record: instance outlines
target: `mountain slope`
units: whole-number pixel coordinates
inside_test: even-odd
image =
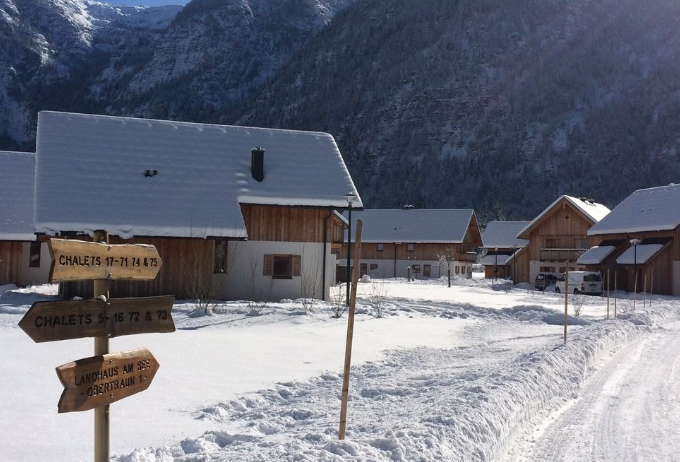
[[[680,115],[678,84],[680,43],[680,4],[669,0],[602,0],[595,2],[588,0],[422,0],[416,5],[407,0],[384,2],[362,0],[343,12],[307,48],[288,63],[239,120],[244,124],[330,131],[337,137],[362,195],[371,206],[391,207],[411,202],[423,207],[474,207],[490,217],[531,218],[561,193],[590,196],[613,206],[634,189],[680,180],[680,136],[674,128]]]
[[[94,103],[93,93],[100,91],[96,84],[98,80],[104,82],[113,69],[138,54],[160,37],[158,32],[169,24],[181,7],[173,6],[153,8],[135,7],[117,7],[88,0],[0,0],[0,95],[0,144],[5,148],[30,148],[34,140],[37,111],[44,109],[87,110],[97,111],[103,109]]]

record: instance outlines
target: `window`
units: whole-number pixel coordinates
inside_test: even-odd
[[[588,244],[588,239],[582,238],[584,239],[576,238],[578,239],[574,239],[574,248],[579,249],[586,249],[589,247]]]
[[[371,271],[379,269],[378,268],[378,264],[371,263],[370,265],[370,269]]]
[[[29,267],[40,267],[41,242],[30,242],[30,248]]]
[[[558,247],[557,240],[558,242],[557,238],[547,238],[546,241],[546,247],[549,248],[556,248]]]
[[[407,251],[412,252],[414,251],[414,245],[413,243],[409,243],[408,245],[407,243]]]
[[[553,267],[540,267],[539,270],[541,272],[555,272],[555,268]]]
[[[223,274],[227,273],[227,263],[228,243],[227,239],[217,239],[213,241],[214,258],[213,273],[219,274]]]
[[[264,262],[263,275],[270,276],[275,279],[290,279],[294,276],[300,276],[301,272],[301,257],[298,255],[264,255]]]
[[[455,267],[455,274],[459,274],[460,268],[457,264]]]
[[[382,243],[378,243],[377,246],[377,251],[384,251],[384,244]]]
[[[415,265],[412,265],[413,272],[416,273],[420,273],[421,269],[421,265],[419,264]]]

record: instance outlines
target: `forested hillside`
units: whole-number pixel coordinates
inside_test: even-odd
[[[680,95],[678,88],[680,41],[680,2],[669,0],[419,0],[195,0],[180,11],[180,7],[140,9],[102,5],[89,0],[0,0],[0,149],[33,149],[36,111],[51,109],[217,123],[233,123],[329,132],[335,136],[367,206],[394,207],[407,203],[420,207],[474,207],[484,218],[531,218],[561,193],[591,197],[612,207],[636,188],[680,182]]]

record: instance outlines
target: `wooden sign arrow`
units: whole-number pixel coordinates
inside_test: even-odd
[[[153,280],[159,272],[162,262],[155,246],[143,244],[103,244],[76,240],[50,239],[49,248],[52,259],[52,263],[50,271],[50,282],[58,282],[97,279],[124,280]]]
[[[171,312],[175,296],[158,296],[155,297],[110,299],[106,302],[100,299],[35,302],[18,324],[36,343],[90,337],[113,337],[145,333],[166,333],[176,331]]]
[[[56,368],[57,375],[65,388],[58,403],[58,413],[85,411],[109,404],[145,390],[149,387],[160,365],[148,349],[144,348],[129,351],[90,357],[65,364]]]

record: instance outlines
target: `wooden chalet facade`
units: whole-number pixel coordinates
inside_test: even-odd
[[[563,195],[555,201],[518,233],[517,237],[528,241],[527,245],[515,255],[516,282],[527,282],[533,284],[538,272],[547,272],[559,275],[565,272],[567,267],[571,270],[583,270],[586,266],[577,264],[578,258],[594,244],[595,239],[588,235],[588,231],[610,212],[608,208],[589,199],[579,198]]]
[[[511,278],[514,280],[514,270],[516,270],[516,261],[512,257],[528,244],[527,240],[517,238],[517,234],[528,225],[529,221],[492,221],[487,224],[482,237],[484,244],[484,254],[481,260],[481,264],[484,265],[485,278]]]
[[[601,272],[605,286],[609,278],[611,290],[642,291],[666,295],[680,295],[680,185],[644,189],[636,191],[614,208],[610,214],[589,230],[589,236],[592,240],[594,246],[578,260],[581,264],[586,265],[587,269]]]
[[[332,137],[328,134],[50,112],[39,113],[36,182],[36,227],[43,241],[52,235],[88,240],[94,230],[108,230],[111,243],[142,243],[155,245],[164,263],[154,281],[116,281],[111,283],[112,297],[172,294],[179,299],[216,299],[279,300],[283,298],[328,298],[345,223],[338,210],[347,207],[345,195],[349,191],[359,197]],[[61,284],[64,297],[92,295],[92,282]],[[97,195],[77,194],[88,185],[105,192],[98,204]],[[54,199],[57,192],[74,197],[72,204]],[[65,177],[55,182],[49,172],[62,169]],[[101,167],[100,171],[88,171],[82,164]]]
[[[33,219],[35,154],[31,153],[0,151],[0,285],[11,284],[19,286],[46,283],[48,276],[50,259],[47,247],[36,241],[34,231]]]
[[[470,278],[472,273],[472,264],[476,262],[476,248],[483,245],[475,213],[470,209],[369,209],[362,212],[352,212],[353,230],[358,219],[363,220],[363,231],[361,251],[360,274],[378,278],[411,277],[416,279],[425,278],[436,278],[447,274],[449,263],[452,276]],[[345,242],[338,256],[338,280],[345,280],[347,247]],[[354,263],[350,259],[350,267]]]

